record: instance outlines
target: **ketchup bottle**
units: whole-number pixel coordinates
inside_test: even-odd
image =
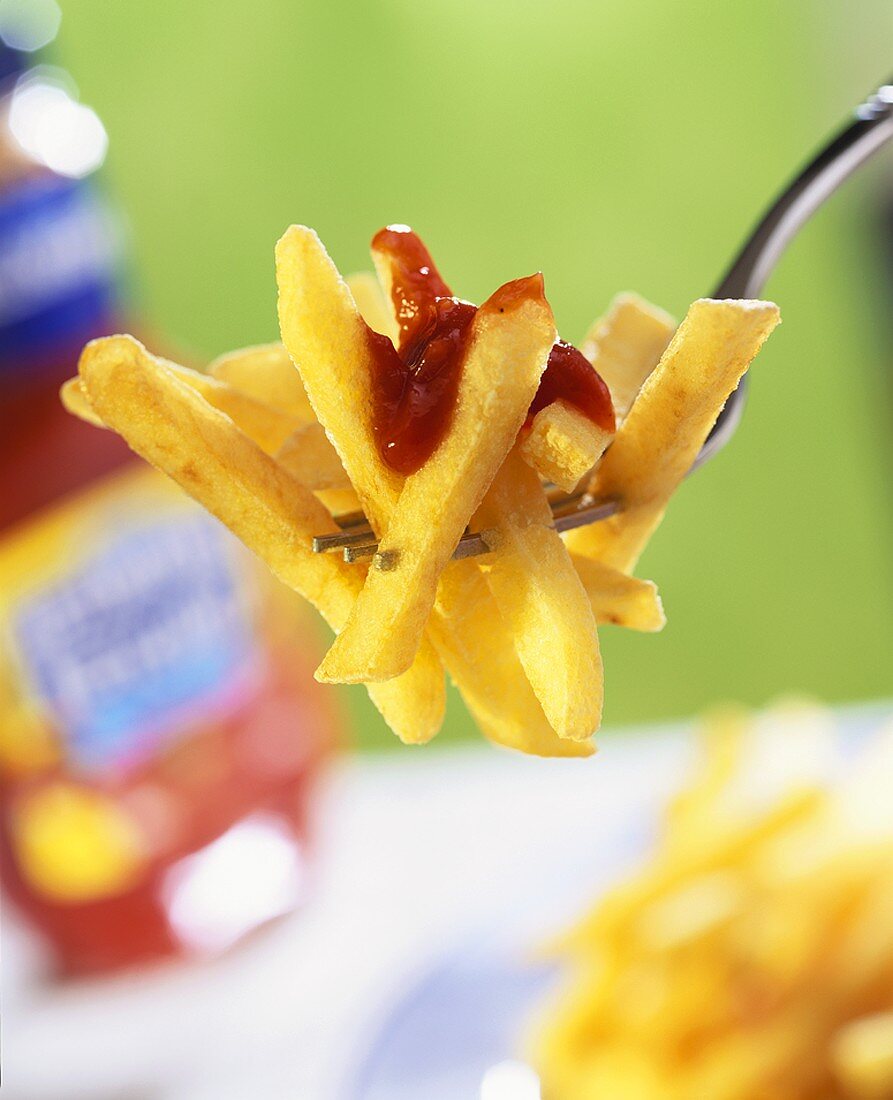
[[[0,879],[5,895],[52,946],[58,972],[68,975],[110,970],[167,956],[213,954],[300,901],[304,884],[308,791],[335,728],[326,692],[313,682],[308,623],[296,597],[281,586],[218,524],[162,477],[139,463],[114,434],[85,425],[64,412],[57,394],[88,338],[124,329],[117,291],[122,234],[112,209],[90,176],[103,157],[105,136],[98,118],[79,102],[59,70],[43,70],[5,46],[0,48]]]

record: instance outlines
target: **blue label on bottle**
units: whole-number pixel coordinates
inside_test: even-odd
[[[148,754],[161,738],[220,707],[229,707],[241,695],[249,678],[254,647],[251,626],[228,534],[211,518],[193,515],[127,531],[107,544],[78,570],[20,603],[14,622],[15,639],[36,693],[63,730],[75,763],[91,768],[131,762]]]
[[[120,232],[105,202],[89,182],[68,180],[48,175],[23,180],[0,196],[0,372],[16,370],[61,348],[79,348],[86,340],[102,333],[112,312],[115,295],[115,282],[120,252]]]

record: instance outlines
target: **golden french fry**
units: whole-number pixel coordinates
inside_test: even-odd
[[[405,673],[387,682],[365,684],[366,691],[388,726],[404,744],[425,744],[434,737],[442,725],[446,702],[443,667],[433,647],[427,641],[421,646],[415,661]],[[337,630],[338,626],[324,615],[332,628]]]
[[[282,581],[313,603],[335,631],[342,628],[362,587],[362,575],[335,556],[312,553],[310,536],[338,530],[324,506],[218,410],[214,409],[163,362],[154,358],[133,338],[120,336],[94,341],[85,347],[78,369],[90,402],[106,424],[122,435],[135,451],[174,480],[233,531]],[[426,646],[412,667],[400,679],[369,692],[388,723],[404,741],[425,742],[438,731],[444,708],[443,676],[437,656]]]
[[[533,276],[522,289],[519,280],[510,293],[499,291],[480,308],[472,323],[470,345],[464,359],[455,413],[449,432],[429,460],[418,471],[407,478],[349,622],[337,638],[316,674],[321,680],[341,682],[376,681],[397,675],[408,667],[421,640],[434,601],[438,579],[524,421],[556,335],[551,311],[543,296],[541,277]],[[437,509],[437,523],[431,523],[432,503]]]
[[[208,375],[227,383],[240,392],[295,418],[299,422],[312,422],[315,418],[299,375],[288,353],[280,342],[248,347],[226,353],[213,360],[208,369]]]
[[[231,418],[240,430],[268,454],[275,454],[290,436],[303,422],[292,414],[257,399],[219,378],[164,360],[164,364],[182,381],[204,397],[209,404]]]
[[[537,475],[514,448],[497,473],[472,523],[492,552],[485,557],[482,568],[501,615],[514,641],[521,664],[551,726],[562,738],[587,741],[600,725],[603,696],[603,677],[595,619],[588,597],[559,534],[553,528],[551,511]]]
[[[623,510],[610,518],[570,533],[567,538],[570,549],[629,573],[662,517],[669,497],[687,473],[724,404],[763,343],[779,321],[778,307],[769,302],[702,299],[693,303],[657,367],[649,377],[594,476],[589,491],[601,498],[620,498]]]
[[[313,492],[333,516],[342,515],[360,510],[360,502],[341,464],[339,457],[326,436],[323,427],[315,421],[295,430],[277,451],[276,458],[278,463]]]
[[[441,576],[435,606],[427,627],[432,640],[463,698],[486,737],[498,744],[538,756],[590,756],[595,751],[591,741],[573,741],[559,738],[548,722],[522,668],[510,633],[501,618],[485,579],[475,562],[467,560],[449,563]]]
[[[296,429],[296,419],[236,390],[225,382],[166,360],[161,360],[178,378],[202,395],[210,404],[230,417],[242,431],[268,453],[275,453]],[[60,394],[63,403],[69,412],[98,427],[106,426],[91,405],[81,379],[75,376],[63,385]]]
[[[293,431],[276,452],[276,458],[280,465],[305,486],[313,490],[334,489],[341,490],[350,489],[351,485],[344,470],[337,453],[329,441],[321,424],[314,422],[302,426]]]
[[[521,445],[521,455],[540,475],[568,492],[572,492],[579,482],[596,464],[613,438],[613,433],[602,428],[572,406],[561,400],[551,403],[537,413],[528,432]]]
[[[60,389],[60,398],[67,411],[80,419],[96,427],[103,428],[107,427],[92,407],[82,383],[81,379],[76,376],[67,380]]]
[[[368,326],[376,332],[383,334],[396,341],[398,333],[397,325],[390,305],[376,276],[370,272],[362,272],[347,276],[346,281],[358,310]]]
[[[625,418],[645,380],[656,366],[670,341],[676,326],[672,318],[666,313],[634,294],[626,293],[615,297],[607,316],[595,323],[581,345],[581,351],[591,362],[610,390],[618,424]]]
[[[321,525],[326,531],[335,529],[324,507],[227,419],[214,410],[164,363],[153,357],[131,337],[112,337],[87,344],[78,369],[91,403],[107,424],[123,435],[134,450],[169,475],[227,525],[289,585],[314,603],[328,589],[339,594],[343,611],[349,610],[350,592],[338,578],[350,577],[350,571],[335,557],[312,554],[307,537]]]
[[[293,226],[281,237],[276,250],[276,264],[279,293],[279,317],[283,341],[296,365],[319,422],[323,424],[341,458],[342,464],[377,535],[383,533],[385,518],[396,505],[404,479],[380,460],[370,417],[370,395],[373,389],[374,367],[367,331],[349,290],[314,231],[302,226]]]
[[[641,632],[656,632],[662,629],[666,621],[657,587],[653,582],[632,577],[601,563],[572,553],[571,559],[588,597],[597,623],[616,625]]]

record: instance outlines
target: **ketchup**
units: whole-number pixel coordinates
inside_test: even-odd
[[[424,316],[426,323],[413,343],[402,337],[396,350],[388,337],[369,331],[368,337],[373,353],[373,425],[379,453],[387,465],[405,476],[413,473],[429,458],[446,433],[457,398],[460,370],[470,326],[476,312],[475,306],[448,297],[430,299],[429,308],[404,329],[404,333],[414,333],[419,319]]]
[[[372,250],[389,271],[390,293],[399,330],[396,348],[388,337],[367,330],[373,365],[373,428],[380,456],[388,466],[406,477],[418,470],[433,453],[448,430],[456,404],[461,371],[477,307],[454,296],[437,269],[423,241],[407,226],[393,225],[380,230],[372,240]],[[614,430],[614,415],[608,388],[580,351],[561,340],[552,349],[536,396],[530,407],[527,426],[539,409],[561,398],[606,430]],[[480,309],[504,312],[542,291],[541,275],[506,283]]]
[[[539,411],[559,399],[573,406],[605,431],[613,432],[615,428],[615,417],[610,393],[604,381],[582,353],[575,346],[559,340],[552,349],[536,395],[529,409],[528,425]]]

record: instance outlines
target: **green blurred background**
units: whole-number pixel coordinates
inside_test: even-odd
[[[753,0],[746,4],[698,0],[552,0],[547,4],[486,0],[260,0],[66,0],[57,52],[110,130],[108,179],[132,222],[138,300],[152,327],[201,357],[276,336],[272,244],[290,221],[314,225],[344,272],[368,267],[367,241],[388,221],[408,221],[421,232],[457,292],[477,300],[508,278],[542,268],[563,336],[576,340],[619,290],[634,289],[678,315],[712,286],[754,218],[796,166],[893,65],[893,7],[885,0]],[[782,306],[784,323],[759,358],[743,428],[731,448],[683,487],[640,569],[660,585],[670,622],[660,637],[604,632],[608,725],[679,716],[727,698],[758,704],[781,692],[807,692],[832,701],[889,695],[893,684],[893,523],[890,287],[884,280],[883,204],[891,199],[889,155],[849,184],[800,236],[766,291]],[[346,691],[365,747],[395,745],[360,689]],[[445,736],[471,735],[472,723],[455,697]]]

